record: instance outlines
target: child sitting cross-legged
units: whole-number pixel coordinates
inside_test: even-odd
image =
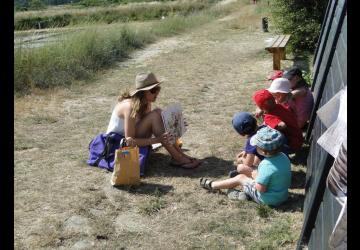
[[[200,185],[207,190],[213,191],[223,189],[228,189],[228,194],[229,198],[242,200],[251,199],[257,203],[273,206],[277,206],[287,200],[288,196],[288,191],[291,181],[291,165],[289,159],[284,153],[280,152],[285,137],[278,131],[267,126],[258,130],[256,134],[251,138],[250,143],[255,146],[256,146],[258,153],[266,157],[259,163],[257,175],[253,179],[243,174],[224,180],[214,181],[204,178],[200,178]],[[243,192],[233,189],[238,186],[242,188]]]

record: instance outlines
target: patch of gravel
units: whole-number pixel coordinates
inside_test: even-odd
[[[221,5],[225,5],[238,1],[236,0],[226,0],[222,1],[216,4]]]
[[[84,240],[77,241],[70,249],[74,250],[77,249],[75,250],[82,249],[90,249],[94,247],[95,243],[95,242],[88,239],[84,239]]]
[[[126,212],[124,213],[119,215],[115,220],[115,228],[117,232],[117,233],[128,232],[140,232],[147,231],[151,230],[146,226],[148,224],[146,219],[145,219],[141,216],[135,213],[131,212]]]
[[[88,234],[91,232],[91,228],[89,225],[89,220],[86,218],[82,216],[77,215],[73,215],[64,222],[64,229],[69,232],[76,233],[84,233]]]

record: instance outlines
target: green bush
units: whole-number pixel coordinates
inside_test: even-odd
[[[285,34],[291,34],[290,46],[293,52],[308,51],[313,52],[319,37],[321,27],[328,1],[329,0],[316,0],[312,1],[298,0],[273,0],[271,3],[271,12],[276,28],[281,32]]]
[[[46,7],[46,5],[42,2],[44,1],[38,0],[31,0],[29,3],[29,9],[34,10],[38,10],[45,9]]]

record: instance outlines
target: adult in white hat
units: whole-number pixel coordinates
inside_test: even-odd
[[[273,95],[277,103],[282,103],[286,102],[289,96],[290,91],[291,93],[290,85],[291,87],[290,82],[288,79],[284,78],[277,78],[273,80],[270,86],[267,90]]]
[[[172,135],[165,133],[165,131],[161,116],[161,109],[151,109],[151,103],[155,102],[161,88],[160,85],[162,81],[158,80],[156,76],[151,72],[139,73],[135,79],[135,89],[125,92],[118,97],[118,102],[113,110],[106,134],[107,133],[116,132],[124,136],[129,146],[138,146],[140,147],[149,146],[156,143],[160,143],[165,147],[174,160],[172,164],[184,168],[196,168],[200,163],[200,161],[184,154],[180,148],[175,144],[171,144],[170,141],[173,141]]]

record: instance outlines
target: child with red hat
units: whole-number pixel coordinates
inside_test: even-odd
[[[287,144],[289,147],[289,151],[286,153],[294,153],[300,149],[302,145],[303,141],[302,132],[298,125],[296,117],[293,112],[281,105],[276,103],[275,99],[271,93],[268,90],[264,89],[255,92],[252,97],[257,107],[263,111],[263,117],[264,123],[270,127],[280,131],[284,134],[287,140]]]

